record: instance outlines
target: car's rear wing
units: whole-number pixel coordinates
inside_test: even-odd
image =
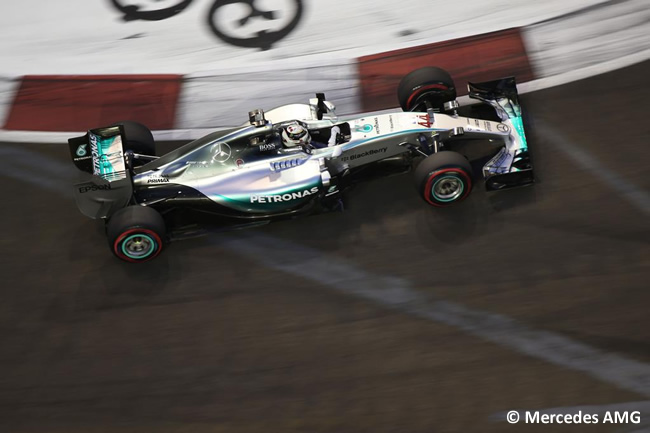
[[[126,164],[124,156],[123,141],[124,134],[121,126],[113,126],[109,127],[101,128],[91,130],[83,136],[68,139],[71,155],[74,163],[80,170],[85,171],[100,177],[108,181],[115,181],[125,178]]]
[[[468,83],[470,97],[487,103],[494,107],[501,121],[499,127],[510,133],[504,147],[483,167],[483,174],[486,181],[487,190],[496,190],[532,184],[534,180],[533,168],[531,163],[526,135],[524,129],[522,114],[514,77],[510,77],[498,80],[478,83]]]
[[[83,136],[68,139],[71,155],[76,168],[93,175],[89,181],[74,185],[74,195],[78,207],[83,214],[93,219],[110,217],[115,211],[127,205],[132,200],[133,188],[131,174],[127,167],[123,145],[124,130],[122,126],[113,126],[104,128],[93,129]]]

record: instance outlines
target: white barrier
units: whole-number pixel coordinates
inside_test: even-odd
[[[432,11],[427,0],[409,0],[394,11],[394,0],[379,0],[348,5],[342,0],[332,0],[326,3],[307,0],[306,22],[271,50],[263,51],[227,46],[201,27],[199,0],[180,15],[164,21],[121,23],[117,12],[110,9],[109,2],[89,2],[85,0],[70,0],[58,5],[38,0],[24,0],[6,6],[0,18],[0,47],[0,57],[9,60],[0,64],[0,74],[11,77],[4,69],[28,73],[151,73],[162,72],[185,73],[185,80],[177,109],[176,131],[160,131],[161,137],[179,139],[197,136],[192,131],[238,125],[246,121],[247,112],[255,108],[269,109],[282,104],[306,101],[316,92],[324,92],[337,106],[339,114],[344,115],[360,111],[356,56],[513,26],[537,23],[523,28],[528,55],[539,80],[522,85],[522,91],[530,91],[584,78],[650,58],[650,9],[646,7],[647,0],[571,1],[505,0],[501,2],[473,2],[475,9],[448,4]],[[4,123],[19,79],[0,78],[0,122]],[[124,38],[133,34],[136,25],[147,31],[136,38]],[[4,139],[23,140],[15,137],[21,132],[1,133]],[[34,20],[27,26],[16,17],[31,15]],[[408,28],[418,32],[399,35],[395,31]],[[78,20],[84,14],[94,15],[91,21]],[[77,13],[72,15],[68,9],[77,7]],[[48,139],[37,135],[34,140]],[[42,31],[30,31],[38,26]]]
[[[10,110],[19,84],[19,80],[14,79],[10,78],[0,77],[0,128],[4,125]]]
[[[21,0],[4,3],[0,15],[0,75],[16,77],[31,74],[139,74],[162,73],[187,74],[240,66],[259,69],[270,63],[299,59],[308,63],[314,61],[347,61],[358,56],[421,44],[446,40],[513,27],[525,26],[597,3],[603,0],[469,0],[461,2],[432,2],[428,0],[366,0],[303,0],[304,12],[297,27],[268,51],[233,46],[216,37],[208,26],[207,15],[214,0],[195,0],[185,9],[173,17],[158,21],[139,20],[124,22],[110,0]],[[250,33],[266,29],[272,30],[286,20],[282,12],[290,13],[295,0],[259,0],[255,3],[268,10],[278,10],[277,20],[265,20],[257,16],[231,34]],[[181,0],[117,0],[124,5],[139,5],[145,8],[158,8],[178,4]],[[217,17],[224,27],[233,27],[234,19],[242,16],[241,8],[233,7]]]
[[[314,64],[293,68],[290,62],[285,62],[286,69],[277,67],[258,71],[217,71],[213,73],[195,74],[186,77],[181,96],[176,123],[178,128],[187,129],[238,125],[247,122],[248,111],[257,108],[269,110],[280,105],[298,102],[307,102],[317,92],[324,92],[328,99],[335,102],[339,114],[354,113],[359,111],[359,104],[356,61],[337,64]]]
[[[538,77],[550,77],[616,60],[616,59],[634,56],[640,61],[650,58],[650,5],[647,0],[627,0],[606,2],[575,14],[526,27],[523,32],[526,43],[529,58]]]

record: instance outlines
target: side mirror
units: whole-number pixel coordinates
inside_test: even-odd
[[[250,111],[249,114],[249,121],[251,125],[258,127],[264,126],[266,124],[266,120],[264,115],[264,111],[261,109],[255,109],[257,110]]]

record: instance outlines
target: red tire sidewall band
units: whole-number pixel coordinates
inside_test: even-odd
[[[136,263],[140,263],[145,262],[154,258],[159,254],[162,249],[162,241],[159,235],[153,231],[148,229],[140,228],[135,228],[126,231],[121,234],[116,240],[113,245],[113,250],[116,255],[121,259],[129,262]],[[155,252],[150,256],[142,260],[133,259],[123,254],[120,247],[121,242],[126,238],[135,233],[141,233],[149,235],[153,237],[157,244]]]
[[[441,207],[445,207],[454,203],[458,202],[462,200],[470,193],[472,186],[472,180],[470,176],[463,170],[458,168],[449,168],[434,171],[429,177],[426,183],[424,193],[424,197],[426,201],[430,204],[434,206]],[[442,174],[451,172],[459,174],[467,181],[467,186],[462,196],[458,199],[446,204],[437,203],[431,199],[431,188],[433,183],[436,178]]]
[[[425,85],[421,87],[411,94],[407,101],[406,106],[409,110],[411,108],[410,104],[413,99],[424,91],[434,89],[444,90],[448,90],[450,88],[449,87],[442,84],[431,84],[429,85]]]

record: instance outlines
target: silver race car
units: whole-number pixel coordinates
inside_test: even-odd
[[[74,165],[93,176],[74,187],[77,206],[88,217],[105,221],[110,248],[117,257],[128,262],[141,262],[156,258],[168,241],[183,235],[183,223],[192,215],[206,215],[226,228],[260,224],[279,218],[342,209],[342,193],[357,181],[376,173],[409,171],[413,166],[417,192],[427,204],[438,207],[450,206],[466,198],[472,189],[475,178],[470,161],[462,154],[452,150],[469,141],[484,143],[490,151],[481,173],[488,191],[531,184],[534,180],[514,77],[469,85],[469,95],[489,106],[489,114],[480,118],[461,116],[454,83],[446,71],[431,66],[413,71],[401,80],[397,96],[403,111],[339,118],[332,103],[319,94],[307,104],[291,104],[265,112],[259,109],[249,112],[249,121],[241,127],[217,131],[159,157],[155,156],[155,145],[151,131],[137,122],[123,122],[91,130],[84,136],[69,139],[69,145]]]

